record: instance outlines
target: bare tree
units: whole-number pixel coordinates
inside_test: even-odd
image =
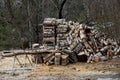
[[[11,1],[10,0],[6,0],[6,6],[9,13],[9,17],[10,16],[9,22],[12,26],[16,28],[19,35],[19,39],[20,37],[21,39],[22,35],[20,24],[19,26],[16,21],[14,16],[13,11],[11,4]]]
[[[63,18],[62,11],[65,4],[67,0],[51,0],[55,6],[58,10],[58,17],[59,19]]]
[[[62,11],[65,4],[67,0],[63,0],[63,1],[60,6],[59,11],[59,19],[63,18]]]

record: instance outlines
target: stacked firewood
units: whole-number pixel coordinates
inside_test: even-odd
[[[50,50],[49,46],[54,48],[51,49],[59,50],[61,52],[55,52],[47,55],[43,57],[43,62],[49,65],[52,64],[61,65],[59,64],[65,65],[69,63],[80,62],[85,62],[90,63],[94,62],[105,61],[109,59],[112,59],[113,56],[118,55],[120,54],[120,48],[118,44],[111,39],[107,38],[106,37],[104,33],[100,33],[95,27],[88,26],[85,24],[79,24],[78,22],[74,22],[72,21],[66,22],[65,19],[64,19],[46,18],[43,23],[44,30],[42,31],[44,32],[43,39],[44,44],[48,45],[47,46],[47,49]],[[52,42],[52,44],[51,46],[49,42]]]
[[[54,49],[55,47],[55,41],[56,43],[55,39],[56,35],[55,33],[56,25],[56,19],[54,18],[46,18],[43,23],[43,42],[44,46],[46,43],[49,48],[50,49]]]
[[[66,19],[58,19],[57,21],[58,25],[56,29],[57,38],[56,39],[57,43],[56,43],[58,48],[61,49],[65,47],[66,42],[66,38],[65,34],[66,34],[68,30],[68,26],[66,21],[64,20]]]

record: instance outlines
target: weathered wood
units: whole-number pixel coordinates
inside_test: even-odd
[[[73,53],[69,53],[69,59],[70,63],[74,63],[78,61],[77,55],[74,51]]]
[[[36,49],[37,48],[38,49],[40,45],[38,43],[34,43],[33,45],[32,43],[32,49]]]
[[[48,54],[46,57],[42,58],[44,59],[44,63],[48,62],[52,56],[54,56],[55,53],[50,53],[52,54]]]
[[[43,25],[49,25],[47,26],[51,25],[49,26],[53,25],[57,25],[57,22],[55,18],[45,18],[43,22]]]
[[[47,53],[47,55],[45,54],[41,56],[44,57],[44,63],[46,63],[48,65],[54,64],[55,63],[56,65],[60,65],[60,61],[62,65],[66,65],[68,61],[72,63],[79,61],[84,61],[89,63],[94,61],[95,62],[103,61],[111,57],[111,54],[116,55],[120,54],[120,48],[116,47],[119,45],[117,43],[112,41],[111,39],[107,39],[104,35],[98,32],[96,28],[92,27],[90,27],[84,24],[80,24],[72,21],[66,22],[65,19],[47,18],[45,18],[43,24],[43,46],[44,47],[40,48],[38,44],[33,46],[33,49],[35,50],[22,51],[13,53],[3,54],[3,56],[10,57],[8,56],[23,55],[27,54],[36,55],[34,56],[40,55],[44,53]],[[62,52],[58,52],[52,51],[50,50],[56,50],[54,49],[58,50],[62,50]],[[46,51],[38,50],[36,50],[37,48],[41,49],[46,49]],[[63,54],[63,53],[68,55],[69,56],[63,55]],[[111,50],[113,51],[110,51]]]
[[[85,52],[83,51],[79,53],[78,56],[85,55]]]
[[[80,43],[78,44],[77,45],[74,49],[75,52],[78,53],[79,53],[79,52],[83,47],[84,46]]]
[[[55,53],[55,62],[54,60],[55,64],[56,65],[60,65],[61,55],[61,53]]]
[[[74,32],[75,28],[74,26],[70,26],[71,28],[70,33],[69,31],[69,35],[70,35]]]
[[[103,56],[99,58],[101,59],[99,60],[103,61],[107,61],[108,60],[106,56]]]
[[[84,54],[82,55],[78,55],[78,61],[81,62],[87,62],[88,56]]]
[[[98,47],[95,39],[93,36],[90,36],[91,41],[92,43],[95,47],[96,49]]]
[[[67,49],[65,49],[63,50],[61,51],[67,54],[72,53],[74,52],[72,51]]]
[[[114,55],[112,50],[108,50],[107,53],[107,57],[108,59],[112,59],[113,55]]]
[[[36,63],[37,60],[37,63],[43,63],[43,56],[40,54],[36,54],[38,55],[32,55],[32,62]]]
[[[86,34],[85,34],[84,30],[80,30],[80,38],[82,39],[86,38]]]
[[[94,57],[94,62],[99,62],[100,60],[100,58],[98,57]]]
[[[88,63],[89,63],[94,60],[94,56],[95,55],[91,54],[88,59],[87,62]]]
[[[84,42],[84,46],[88,49],[92,49],[92,48],[89,44],[88,42]]]
[[[72,44],[72,40],[68,37],[67,38],[67,42],[69,45]]]
[[[47,65],[51,65],[54,64],[54,60],[55,56],[53,56],[48,60],[50,61],[46,62]]]
[[[61,63],[61,65],[65,65],[64,66],[68,64],[69,62],[69,55],[61,55],[61,60],[62,58]]]
[[[53,53],[57,50],[41,50],[37,49],[39,50],[25,50],[27,51],[22,50],[18,51],[14,51],[14,54],[13,52],[7,53],[2,52],[2,56],[5,57],[11,57],[17,55],[23,55],[27,54],[28,55],[32,55],[43,54],[47,53],[45,54],[52,53]]]
[[[103,52],[105,51],[110,47],[106,46],[102,48],[99,50]]]
[[[77,42],[74,41],[70,46],[70,50],[72,50],[77,46]]]
[[[57,19],[56,22],[57,20],[57,24],[63,24],[65,21],[65,19]]]

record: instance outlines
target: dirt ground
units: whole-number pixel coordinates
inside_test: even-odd
[[[44,64],[41,64],[34,66],[33,67],[29,65],[27,60],[26,64],[27,68],[20,68],[17,62],[17,60],[13,69],[13,62],[14,58],[13,57],[7,58],[2,58],[0,55],[0,80],[120,80],[120,57],[118,56],[110,60],[104,62],[92,63],[82,63],[80,62],[72,64],[68,64],[67,66],[58,66],[56,65],[48,66]],[[24,63],[25,62],[23,58],[25,57],[23,56],[19,56],[20,61]],[[15,69],[17,70],[12,70]]]

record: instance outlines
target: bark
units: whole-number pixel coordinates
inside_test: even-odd
[[[59,13],[59,19],[63,18],[62,12],[64,5],[65,4],[67,0],[64,0],[60,6]]]

